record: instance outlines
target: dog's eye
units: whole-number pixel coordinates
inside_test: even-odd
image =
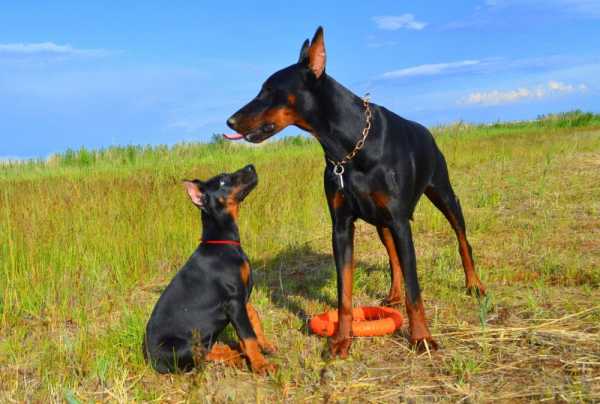
[[[219,186],[222,187],[226,184],[225,180],[221,179],[219,183]]]

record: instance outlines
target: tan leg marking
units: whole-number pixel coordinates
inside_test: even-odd
[[[224,344],[218,343],[214,344],[211,350],[206,356],[206,361],[222,362],[229,366],[240,368],[243,366],[244,362],[241,352],[232,348]]]
[[[250,322],[257,337],[257,341],[259,346],[263,352],[268,353],[272,353],[276,352],[276,347],[270,342],[266,339],[258,313],[252,305],[248,303],[246,306],[246,308]]]
[[[378,227],[377,229],[380,238],[385,247],[389,257],[389,262],[391,273],[391,287],[388,295],[384,302],[385,305],[396,305],[402,303],[402,293],[403,277],[401,264],[390,229],[386,227]]]
[[[252,371],[259,374],[274,373],[276,369],[275,365],[268,362],[261,353],[260,348],[256,339],[252,338],[246,339],[241,339],[241,347],[244,354],[247,358],[250,364]]]
[[[411,304],[408,296],[406,299],[406,308],[409,319],[410,331],[410,343],[416,347],[419,351],[425,349],[424,341],[426,341],[430,350],[434,350],[438,348],[438,344],[434,341],[428,328],[426,322],[424,306],[420,296],[415,304]]]

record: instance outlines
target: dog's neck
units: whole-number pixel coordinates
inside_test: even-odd
[[[239,241],[240,239],[238,226],[233,218],[228,215],[223,215],[226,217],[218,218],[203,211],[201,212],[202,225],[202,240],[206,241],[209,240],[226,240]]]
[[[362,135],[362,130],[366,125],[363,100],[329,76],[324,74],[315,93],[317,105],[312,115],[308,121],[314,130],[313,134],[321,144],[328,158],[336,161],[340,160],[354,149],[355,145]]]

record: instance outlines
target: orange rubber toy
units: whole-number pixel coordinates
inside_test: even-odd
[[[358,307],[353,309],[353,315],[352,330],[353,336],[379,336],[393,333],[397,329],[401,327],[403,322],[403,318],[400,312],[394,309],[386,307]],[[338,310],[333,310],[314,316],[310,321],[309,325],[312,332],[322,336],[332,336],[338,327]]]

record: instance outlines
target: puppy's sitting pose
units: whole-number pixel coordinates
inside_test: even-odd
[[[203,227],[202,242],[161,295],[148,322],[144,339],[144,356],[158,372],[163,373],[190,370],[204,360],[221,361],[238,367],[242,362],[241,355],[245,356],[254,372],[263,374],[276,369],[264,357],[261,352],[274,352],[274,346],[265,339],[257,311],[248,303],[253,285],[252,276],[248,259],[240,245],[238,228],[236,223],[240,203],[251,192],[258,182],[256,171],[251,164],[231,174],[221,174],[205,182],[199,180],[183,181],[193,203],[200,209]],[[231,348],[227,345],[214,343],[217,337],[230,321],[233,325],[240,340],[239,347]]]

